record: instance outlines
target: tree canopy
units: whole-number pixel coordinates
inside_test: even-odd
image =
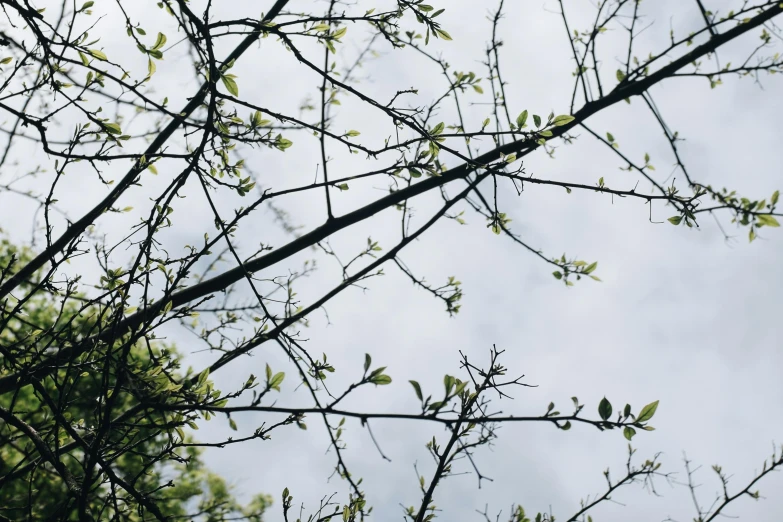
[[[737,1],[709,10],[701,0],[690,2],[698,27],[684,34],[650,23],[651,0],[599,0],[589,7],[589,27],[575,27],[570,13],[586,6],[560,0],[545,15],[559,17],[573,71],[560,109],[522,107],[504,77],[505,65],[534,50],[505,47],[502,35],[520,22],[504,20],[509,2],[471,7],[477,19],[445,24],[450,3],[418,0],[233,3],[229,6],[205,0],[37,2],[2,0],[0,35],[1,196],[9,198],[0,255],[0,515],[10,520],[261,520],[274,510],[286,520],[360,520],[400,515],[374,512],[361,478],[352,473],[345,430],[356,424],[386,458],[371,427],[378,420],[413,421],[444,428],[427,443],[431,468],[415,467],[421,497],[403,502],[403,517],[420,522],[438,517],[437,490],[445,478],[470,470],[483,480],[477,451],[494,443],[500,426],[533,422],[562,432],[589,426],[628,441],[628,464],[619,478],[606,474],[606,492],[584,501],[576,514],[512,507],[509,521],[591,520],[595,509],[625,485],[671,479],[657,456],[640,461],[631,444],[653,428],[660,401],[585,404],[575,395],[567,406],[550,403],[533,415],[501,412],[492,403],[530,385],[518,369],[504,367],[504,348],[487,339],[488,359],[479,363],[460,351],[460,375],[444,374],[440,391],[391,373],[370,348],[357,350],[363,373],[343,386],[328,347],[310,346],[306,333],[336,301],[394,271],[453,315],[460,313],[464,286],[456,275],[432,274],[433,282],[403,261],[403,252],[434,233],[479,225],[488,240],[505,239],[542,265],[553,285],[601,284],[598,260],[536,248],[512,222],[509,198],[556,188],[562,198],[581,192],[602,203],[624,200],[646,207],[651,225],[697,229],[710,218],[723,234],[735,225],[751,243],[779,225],[779,191],[747,197],[740,187],[718,187],[689,169],[681,151],[683,137],[669,127],[654,90],[676,80],[701,81],[708,90],[745,78],[777,86],[775,74],[783,71],[780,1]],[[244,503],[228,480],[207,469],[202,453],[213,448],[260,443],[319,423],[341,484],[317,506],[295,505],[296,484],[243,484]],[[588,141],[610,152],[630,178],[588,180],[529,168],[525,162],[540,154],[557,160],[572,145]],[[662,133],[667,157],[620,148],[620,138],[590,121],[627,104],[642,108]],[[758,498],[757,482],[783,465],[778,448],[748,485],[729,492],[727,472],[714,467],[724,492],[707,508],[695,501],[698,522],[714,520],[743,496]],[[421,406],[413,412],[360,411],[348,406],[352,398],[387,385],[405,386]],[[447,54],[455,38],[480,26],[488,40],[481,64]],[[372,77],[364,72],[371,62],[410,62],[410,75]],[[211,418],[226,425],[233,435],[200,439],[196,430]],[[243,377],[219,388],[214,381],[230,367]],[[272,55],[284,57],[285,71],[264,64]],[[689,468],[686,487],[696,492]],[[441,380],[442,368],[425,368]]]
[[[117,485],[132,483],[132,489],[147,492],[154,500],[155,511],[168,518],[187,518],[193,513],[205,513],[208,520],[221,520],[232,516],[258,522],[272,499],[260,494],[248,506],[239,506],[225,480],[205,468],[200,458],[202,450],[180,430],[184,444],[175,459],[161,459],[170,440],[157,426],[166,422],[164,417],[151,412],[145,425],[116,425],[105,422],[101,416],[101,400],[113,398],[118,412],[138,406],[137,393],[169,379],[155,379],[162,372],[181,381],[179,357],[174,347],[159,342],[141,342],[129,348],[128,359],[134,377],[127,375],[129,391],[118,383],[118,375],[112,374],[104,384],[102,374],[84,366],[82,373],[63,368],[53,375],[0,397],[0,413],[3,421],[1,470],[4,480],[2,488],[2,515],[9,519],[54,520],[84,520],[86,515],[97,520],[142,520],[146,501],[126,498],[121,504],[108,505],[106,500]],[[100,313],[97,307],[80,307],[76,303],[89,301],[78,294],[62,304],[50,293],[41,293],[32,297],[6,323],[1,336],[3,346],[13,346],[24,340],[36,338],[36,347],[56,347],[65,331],[52,335],[60,326],[67,327],[67,335],[81,338],[89,335],[91,324]],[[69,493],[79,488],[80,460],[94,457],[78,446],[68,459],[44,462],[25,480],[11,480],[34,452],[53,452],[75,440],[89,441],[94,436],[104,437],[106,460],[114,475],[109,482],[97,479],[78,500]],[[14,247],[5,238],[0,243],[0,266],[9,266],[13,258],[23,263],[32,259],[28,250]],[[20,291],[30,291],[40,279],[39,273],[32,280],[21,285]],[[104,387],[118,390],[106,398],[101,391]],[[105,345],[101,357],[107,357]]]

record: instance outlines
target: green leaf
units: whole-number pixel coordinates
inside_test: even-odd
[[[625,78],[625,74],[619,68],[616,72],[616,77],[618,81],[622,82]]]
[[[332,34],[332,38],[339,39],[346,34],[347,30],[347,27],[343,26],[336,31]]]
[[[442,401],[431,403],[427,409],[427,410],[432,411],[438,410],[444,406],[446,402]]]
[[[390,384],[392,381],[391,377],[387,375],[383,374],[378,374],[370,379],[370,382],[377,385],[383,385]]]
[[[554,271],[552,274],[555,278],[559,280],[562,279],[562,273],[559,271]]]
[[[423,400],[423,396],[421,388],[418,382],[414,380],[409,380],[410,384],[414,387],[415,392],[417,396],[420,401]]]
[[[88,49],[88,52],[93,56],[98,59],[103,61],[107,61],[108,59],[106,55],[101,51],[98,50]]]
[[[371,364],[372,359],[370,355],[370,354],[367,353],[365,354],[364,371],[367,372]]]
[[[209,375],[210,371],[209,372],[209,367],[208,367],[202,371],[199,375],[197,381],[198,386],[199,386],[203,385],[206,381]]]
[[[607,138],[610,143],[614,142],[614,136],[609,132],[606,133]]]
[[[80,58],[82,62],[85,66],[89,66],[89,60],[86,55],[81,52],[78,52]],[[7,58],[2,61],[0,61],[0,63],[6,63],[10,62],[11,58]],[[4,61],[8,59],[8,62]]]
[[[762,225],[773,227],[780,227],[780,223],[776,219],[776,218],[770,215],[763,214],[757,216],[757,224]]]
[[[564,431],[568,431],[571,427],[571,425],[570,421],[566,421],[566,423],[560,428]]]
[[[451,41],[452,37],[446,31],[439,28],[436,28],[434,32],[444,40]]]
[[[349,130],[345,135],[345,136],[352,137],[359,136],[361,133],[359,131],[355,130]]]
[[[472,86],[475,91],[480,94],[483,94],[484,91],[483,90],[478,84],[473,84]]]
[[[278,391],[280,391],[280,385],[283,381],[285,376],[285,372],[277,372],[272,378],[269,382],[269,387]]]
[[[534,123],[537,128],[541,126],[541,120],[540,116],[536,115],[533,115],[533,117]]]
[[[612,407],[610,402],[604,397],[600,402],[598,408],[598,412],[601,418],[605,421],[611,416],[612,412]]]
[[[238,90],[238,86],[234,79],[234,75],[222,75],[221,78],[222,82],[226,88],[228,92],[234,96],[238,96],[239,91]]]
[[[455,379],[454,377],[449,375],[445,375],[444,378],[444,385],[447,396],[448,395],[453,387],[455,383]]]
[[[657,400],[643,407],[641,411],[637,417],[637,422],[646,422],[650,420],[654,415],[657,409],[659,402]]]
[[[79,11],[83,11],[93,6],[95,1],[89,0],[85,2],[79,10]]]
[[[166,36],[162,33],[159,32],[155,43],[152,48],[154,50],[158,50],[164,46],[167,40]]]
[[[528,116],[528,112],[529,111],[525,110],[517,117],[516,123],[518,128],[521,129],[525,127]]]
[[[575,119],[573,116],[569,115],[560,115],[558,116],[557,116],[553,119],[552,124],[556,126],[561,126],[566,125],[571,122]]]
[[[682,216],[678,216],[673,216],[669,218],[668,219],[669,222],[676,226],[680,224],[682,220]]]
[[[623,435],[628,441],[632,441],[631,440],[636,433],[636,431],[633,427],[629,426],[626,426],[623,431]]]
[[[586,267],[583,272],[586,274],[589,274],[593,272],[596,268],[598,263],[597,262],[593,262]]]
[[[105,122],[102,124],[106,131],[112,134],[118,135],[123,133],[122,132],[120,127],[117,123]]]
[[[337,184],[336,186],[339,190],[344,191],[349,190],[349,187],[347,183]]]
[[[278,135],[274,146],[280,150],[285,150],[293,145],[292,141],[282,137],[281,135]]]

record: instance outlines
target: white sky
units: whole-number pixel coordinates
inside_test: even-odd
[[[505,351],[503,364],[539,388],[517,390],[514,401],[494,403],[507,414],[542,414],[551,399],[565,412],[576,394],[591,416],[604,394],[618,408],[628,402],[636,409],[659,398],[654,432],[638,434],[633,443],[642,461],[662,450],[663,470],[683,473],[682,452],[703,468],[697,476],[702,503],[709,504],[720,485],[708,467],[718,462],[733,476],[731,486],[742,487],[783,438],[780,305],[782,237],[766,228],[755,243],[747,245],[747,230],[733,230],[727,215],[718,216],[736,240],[726,243],[714,221],[703,216],[700,230],[650,223],[644,203],[543,187],[528,187],[520,198],[505,185],[500,208],[512,217],[512,228],[551,257],[566,252],[599,264],[600,283],[582,281],[568,290],[551,276],[552,268],[486,228],[482,218],[466,212],[468,227],[448,221],[435,227],[401,255],[409,266],[433,283],[457,275],[465,290],[462,312],[450,320],[439,303],[412,286],[395,268],[368,283],[369,291],[349,290],[328,304],[329,324],[316,312],[306,333],[312,354],[326,353],[337,370],[332,387],[359,377],[365,351],[395,379],[393,385],[365,391],[344,404],[361,411],[414,412],[417,404],[407,379],[418,379],[426,390],[441,391],[443,373],[458,375],[459,349],[476,362],[485,362],[492,344]],[[495,480],[477,489],[473,474],[447,479],[434,498],[444,520],[480,520],[474,510],[507,511],[512,502],[521,503],[529,513],[551,509],[558,519],[567,519],[586,495],[604,493],[603,470],[611,465],[613,477],[620,477],[628,446],[621,434],[577,425],[566,434],[548,425],[505,425],[493,450],[476,452],[481,471]],[[725,78],[722,87],[711,91],[705,79],[669,80],[651,91],[669,123],[686,141],[680,147],[692,175],[701,182],[732,188],[756,200],[783,186],[780,78],[763,76],[763,90],[748,79]],[[555,3],[511,0],[501,26],[503,62],[511,112],[567,113],[572,85],[570,53]],[[339,480],[326,481],[334,464],[317,418],[312,416],[307,433],[293,427],[275,432],[271,441],[207,451],[207,464],[239,486],[241,493],[270,492],[277,501],[267,521],[282,520],[278,499],[284,486],[310,510],[322,496],[345,489]],[[378,520],[401,520],[400,504],[415,505],[419,497],[414,461],[427,476],[432,467],[423,444],[442,431],[436,426],[377,421],[371,426],[390,463],[383,460],[358,422],[348,421],[346,457],[355,476],[361,476]],[[308,91],[316,97],[316,81],[270,38],[235,65],[241,95],[271,109],[294,111]],[[582,131],[576,145],[559,147],[555,161],[539,153],[524,159],[527,173],[594,184],[602,175],[610,187],[632,188],[637,179],[608,151]],[[667,178],[674,162],[659,128],[639,101],[614,107],[587,121],[596,132],[612,131],[624,152],[637,160],[649,151],[659,179]],[[487,75],[481,63],[491,24],[483,18],[494,3],[433,0],[432,5],[448,8],[440,19],[455,41],[433,44],[456,69]],[[382,56],[366,65],[362,89],[384,101],[400,88],[419,87],[418,103],[427,103],[443,90],[443,81],[422,59],[381,46]],[[658,482],[660,499],[630,485],[592,514],[595,521],[692,519],[695,515],[687,489]],[[320,159],[312,142],[292,136],[295,146],[284,154],[265,151],[248,157],[248,165],[258,170],[258,185],[279,187],[311,179]],[[693,0],[643,1],[651,26],[638,41],[640,57],[665,45],[671,25],[679,36],[702,27]],[[290,368],[270,344],[256,354],[214,375],[219,387],[230,388],[251,373],[262,375],[265,362],[289,374],[279,404],[300,403]],[[214,228],[194,185],[172,215],[176,225],[165,237],[173,251]],[[739,500],[727,512],[744,520],[771,521],[783,511],[782,478],[776,474],[760,484],[765,501]],[[399,227],[393,210],[332,241],[345,255],[362,247],[369,234],[389,247]],[[344,97],[336,128],[357,129],[376,145],[390,132],[388,124],[378,129],[379,116]],[[174,103],[196,89],[183,59],[162,61],[153,86]],[[58,197],[73,215],[104,192],[87,174],[73,172]],[[99,25],[106,32],[101,43],[110,57],[142,58],[124,39],[111,4],[96,1],[96,11],[110,13]],[[121,218],[108,216],[99,222],[100,231],[116,237],[147,210],[155,179],[120,200],[140,211]],[[275,230],[268,213],[258,213],[238,235],[247,254],[258,241],[281,245],[286,238]],[[0,225],[18,239],[26,236],[31,226],[17,218],[31,208],[19,199],[0,191]],[[322,203],[307,197],[280,202],[298,224],[313,225],[323,219]],[[320,257],[321,270],[299,289],[304,301],[338,282],[334,262]],[[381,194],[377,181],[334,196],[339,213]],[[603,52],[604,72],[609,83],[626,48],[618,34],[608,34]],[[259,5],[247,1],[216,4],[216,18],[258,16]],[[132,16],[155,15],[142,23],[150,36],[166,22],[150,1],[128,6]],[[594,12],[589,1],[566,1],[572,27],[587,29]],[[355,173],[364,163],[335,147],[331,173]],[[197,432],[202,441],[233,434],[216,419]],[[241,430],[252,431],[267,419],[259,414],[236,417]],[[721,56],[723,64],[755,42],[756,32]],[[5,183],[29,161],[29,149],[20,149],[21,167],[0,173]],[[468,107],[468,120],[477,124],[487,115],[482,105]],[[360,30],[351,28],[345,46],[349,51],[361,44]],[[738,2],[705,1],[709,8],[726,11]],[[213,356],[195,353],[189,358],[198,369]],[[423,219],[435,199],[414,203]],[[673,212],[657,205],[652,214],[661,222]],[[172,333],[184,352],[191,348],[188,336]],[[298,262],[272,268],[266,276],[284,274]],[[290,9],[305,10],[312,2],[292,0]],[[224,209],[237,205],[237,198],[220,200]]]

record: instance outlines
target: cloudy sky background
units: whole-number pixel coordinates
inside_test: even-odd
[[[702,504],[709,504],[721,486],[708,467],[719,462],[732,476],[731,487],[742,488],[770,455],[773,441],[783,442],[780,299],[783,235],[767,228],[753,245],[747,245],[747,230],[734,230],[726,213],[718,217],[736,239],[727,243],[712,218],[702,217],[700,230],[650,223],[644,202],[529,185],[521,198],[505,184],[500,204],[526,242],[552,256],[564,253],[598,263],[602,284],[584,280],[568,290],[550,275],[553,269],[508,240],[487,231],[483,218],[466,211],[467,227],[443,221],[401,256],[417,274],[436,284],[452,274],[464,283],[463,309],[450,319],[440,303],[414,287],[391,265],[385,277],[370,280],[367,292],[349,289],[328,304],[329,321],[318,311],[303,334],[314,356],[324,351],[338,371],[329,379],[334,389],[359,379],[365,351],[395,379],[393,385],[363,391],[343,405],[361,411],[415,412],[417,403],[407,379],[419,380],[427,393],[441,393],[443,373],[458,375],[459,349],[478,364],[486,361],[492,344],[505,351],[502,363],[537,388],[517,390],[514,401],[495,402],[499,410],[520,415],[542,414],[551,400],[567,413],[571,395],[577,395],[591,416],[603,395],[617,407],[661,401],[651,431],[633,439],[641,461],[662,450],[663,471],[676,471],[683,480],[682,452],[703,469],[697,475]],[[613,477],[621,476],[628,446],[619,432],[602,433],[581,425],[563,433],[546,424],[505,425],[494,447],[477,451],[479,469],[494,480],[478,488],[474,474],[446,479],[435,495],[443,520],[476,521],[487,503],[492,514],[517,502],[533,513],[550,509],[561,519],[577,510],[580,497],[604,493],[603,470],[609,465]],[[702,182],[735,189],[752,199],[762,199],[783,186],[780,78],[763,76],[763,89],[748,79],[725,78],[723,86],[711,91],[705,79],[671,79],[651,91],[671,127],[687,140],[680,149],[693,177]],[[512,116],[525,109],[544,115],[567,113],[572,85],[570,51],[555,2],[512,1],[501,24],[503,69]],[[338,478],[325,482],[334,465],[321,424],[312,416],[306,433],[293,427],[275,432],[270,441],[206,451],[207,464],[236,484],[242,496],[261,491],[274,495],[276,505],[266,520],[282,520],[278,499],[284,486],[310,511],[322,496],[346,489]],[[383,451],[393,462],[384,461],[359,423],[348,421],[346,458],[355,476],[361,476],[378,520],[401,519],[400,504],[416,506],[419,495],[414,461],[428,478],[433,466],[423,445],[434,435],[446,437],[438,425],[376,421],[371,425]],[[293,115],[308,93],[315,98],[319,81],[270,38],[235,65],[241,97]],[[558,147],[555,161],[540,152],[524,159],[527,174],[590,184],[602,176],[610,187],[631,189],[637,180],[609,150],[582,131],[575,145]],[[428,103],[446,87],[434,67],[410,51],[394,52],[382,44],[380,57],[365,64],[361,89],[385,102],[399,89],[419,88],[411,104]],[[625,154],[638,161],[648,151],[660,180],[668,176],[674,163],[660,129],[638,98],[631,105],[619,104],[587,121],[596,132],[612,131]],[[458,70],[487,74],[481,63],[491,25],[484,17],[495,4],[433,0],[432,5],[448,8],[440,20],[455,40],[431,44]],[[592,513],[595,521],[691,519],[695,516],[688,490],[657,482],[661,499],[630,485]],[[246,155],[259,186],[280,188],[310,182],[320,160],[314,139],[291,135],[295,145],[284,154],[265,150]],[[702,28],[695,2],[656,0],[642,3],[650,26],[637,43],[640,57],[667,44],[670,26],[678,36]],[[197,185],[175,206],[174,227],[163,236],[172,256],[214,229]],[[280,351],[268,343],[252,357],[214,374],[217,386],[228,390],[251,374],[262,375],[265,362],[289,374],[279,404],[305,404]],[[399,214],[392,210],[333,238],[332,245],[346,257],[364,247],[368,235],[390,247],[399,231]],[[145,72],[146,64],[126,39],[113,4],[99,0],[95,12],[107,15],[95,31],[106,54]],[[124,215],[101,217],[99,231],[116,240],[149,209],[149,198],[167,179],[164,163],[158,176],[129,192],[119,203],[136,209]],[[179,46],[169,51],[150,87],[175,104],[197,90]],[[367,143],[377,145],[392,132],[388,121],[344,95],[335,129],[358,129]],[[727,512],[744,520],[772,521],[783,511],[783,478],[777,473],[760,484],[765,501],[739,500]],[[106,193],[88,171],[71,170],[57,192],[63,208],[74,216]],[[308,258],[318,258],[321,269],[297,288],[305,303],[340,281],[336,263],[314,252],[306,252],[262,275],[282,275]],[[7,233],[21,241],[29,237],[33,205],[0,190],[0,224]],[[259,241],[279,246],[287,240],[267,212],[256,212],[239,232],[241,251],[248,255]],[[279,201],[297,223],[311,228],[324,220],[323,202],[310,195]],[[380,179],[333,195],[338,214],[384,193]],[[618,30],[605,38],[602,59],[607,86],[627,48]],[[132,3],[127,9],[153,35],[169,23],[151,2]],[[363,159],[334,146],[329,172],[346,175],[368,168]],[[259,5],[249,1],[215,4],[215,18],[258,17]],[[588,29],[595,12],[589,1],[566,1],[571,28]],[[207,442],[234,435],[220,419],[203,424],[197,436]],[[0,173],[5,183],[26,169],[35,148],[20,142],[17,165]],[[756,31],[721,54],[721,62],[738,62],[758,36]],[[427,196],[413,202],[420,222],[437,208],[438,198]],[[349,28],[345,57],[351,59],[363,40],[360,28]],[[240,432],[251,432],[269,416],[237,416]],[[477,127],[488,114],[486,105],[468,106],[468,121]],[[194,348],[191,337],[172,329],[170,335],[186,353]],[[190,353],[188,362],[199,369],[215,357],[209,353]],[[326,3],[291,0],[292,10],[323,9]],[[225,212],[245,202],[225,196],[218,202]],[[708,8],[728,11],[737,2],[706,1]],[[653,218],[662,222],[674,212],[654,205]],[[90,263],[86,258],[70,269],[88,275]],[[234,43],[226,38],[217,55],[225,55]],[[452,107],[446,103],[442,119],[451,123]],[[323,55],[314,47],[305,47],[320,64]],[[471,94],[464,100],[479,103],[490,99]],[[45,174],[33,182],[39,188],[48,186]],[[124,166],[106,172],[119,179]],[[375,3],[357,2],[365,10]]]

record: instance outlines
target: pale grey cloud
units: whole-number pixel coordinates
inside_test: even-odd
[[[527,241],[554,254],[563,250],[601,261],[602,284],[586,284],[568,291],[555,284],[545,267],[513,245],[491,235],[474,216],[470,227],[440,226],[403,256],[413,266],[432,277],[455,273],[465,284],[464,313],[452,320],[396,274],[372,283],[369,295],[344,295],[330,306],[331,327],[309,331],[310,346],[323,346],[338,365],[359,370],[362,352],[368,351],[398,379],[393,389],[365,395],[351,405],[400,411],[416,407],[404,379],[415,377],[431,389],[440,386],[439,375],[428,375],[432,368],[455,372],[458,348],[475,359],[485,356],[491,342],[506,350],[507,366],[525,372],[540,388],[520,391],[515,402],[502,404],[504,411],[540,412],[551,398],[566,405],[572,393],[591,406],[605,394],[614,401],[639,405],[660,398],[656,432],[640,435],[634,443],[643,459],[663,450],[666,469],[682,472],[681,451],[705,468],[698,476],[705,504],[719,488],[707,468],[717,461],[735,473],[732,485],[743,484],[760,466],[783,427],[777,415],[782,389],[776,376],[780,367],[778,305],[780,243],[774,238],[748,246],[742,234],[737,242],[726,245],[714,223],[704,219],[700,231],[649,224],[645,205],[588,194],[563,195],[558,189],[532,188],[521,197],[505,197],[504,206]],[[617,434],[602,434],[582,427],[563,434],[545,426],[507,426],[493,452],[482,452],[477,461],[495,481],[477,490],[474,476],[446,480],[436,500],[448,520],[474,520],[486,501],[497,510],[517,500],[532,510],[553,507],[561,516],[575,509],[579,498],[603,490],[602,470],[610,464],[616,477],[625,460],[625,441]],[[744,79],[710,91],[702,81],[675,80],[653,91],[670,124],[687,139],[681,150],[695,176],[716,185],[738,187],[752,195],[772,193],[782,176],[776,152],[780,107],[773,78],[763,92]],[[569,96],[569,67],[558,20],[535,5],[512,4],[504,26],[504,61],[516,108],[563,108]],[[377,423],[378,440],[393,463],[382,462],[365,434],[354,427],[349,436],[351,462],[373,496],[381,519],[393,519],[398,502],[409,504],[418,498],[411,462],[427,463],[423,444],[435,430],[390,423]],[[592,183],[601,175],[616,184],[633,183],[615,158],[584,136],[577,145],[559,149],[557,162],[538,157],[527,160],[527,172]],[[588,122],[598,131],[612,130],[627,154],[650,152],[660,173],[668,171],[673,161],[658,128],[637,102],[612,109]],[[298,485],[305,499],[332,490],[301,474],[316,459],[325,470],[332,462],[317,455],[302,457],[299,444],[292,449],[280,441],[273,451],[288,469],[237,471],[237,464],[249,458],[241,449],[210,458],[246,484]],[[632,488],[614,497],[628,506],[607,505],[597,511],[596,520],[687,518],[694,516],[687,490],[659,485],[663,498],[651,497]],[[477,70],[488,25],[479,23],[473,3],[450,3],[446,25],[456,39],[446,56],[462,70]],[[436,91],[432,83],[418,81],[423,63],[386,60],[368,66],[374,81],[371,87],[422,85],[421,97]],[[751,519],[772,520],[780,510],[779,477],[771,477],[762,489],[768,498],[758,504],[747,499],[729,512]],[[688,12],[674,19],[678,32],[698,24],[698,17]],[[661,7],[655,33],[680,2]],[[469,117],[478,122],[485,114],[474,108]],[[665,209],[654,208],[656,220],[668,217]],[[323,449],[316,434],[310,440],[318,451]]]

